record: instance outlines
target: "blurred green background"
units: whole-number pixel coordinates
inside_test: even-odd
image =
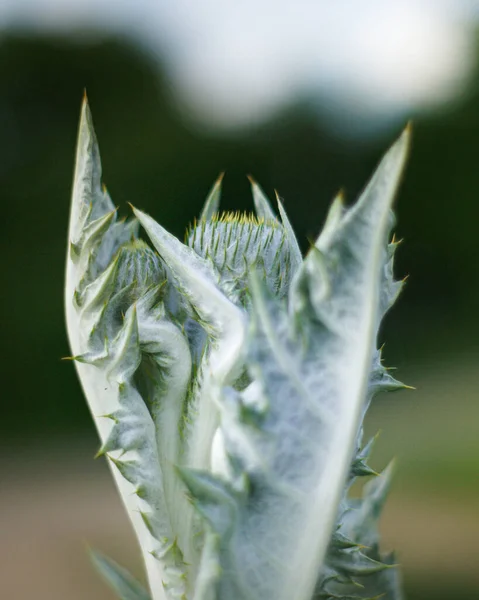
[[[179,110],[161,61],[130,41],[115,35],[82,38],[8,31],[0,37],[0,187],[3,207],[1,253],[3,258],[1,306],[3,337],[1,443],[2,485],[0,495],[0,597],[4,600],[29,598],[106,600],[112,597],[90,568],[84,553],[84,542],[93,544],[141,574],[133,540],[103,463],[92,461],[97,439],[71,363],[61,361],[69,352],[63,317],[63,278],[67,225],[77,123],[83,87],[88,91],[103,159],[104,180],[116,205],[127,215],[127,200],[148,212],[179,237],[196,214],[218,172],[225,170],[223,208],[251,210],[252,204],[246,174],[253,174],[270,196],[278,189],[305,250],[320,228],[330,201],[341,186],[352,201],[367,181],[379,158],[401,129],[402,118],[372,134],[347,138],[301,99],[260,124],[239,132],[218,132],[194,126]],[[385,546],[398,549],[408,599],[479,599],[479,394],[479,167],[479,69],[452,100],[432,110],[411,111],[414,128],[413,149],[397,204],[397,235],[404,240],[397,257],[396,275],[410,275],[404,294],[388,317],[381,334],[387,363],[399,367],[398,377],[418,389],[378,398],[368,418],[368,432],[382,429],[373,463],[379,470],[393,455],[398,459],[396,479],[384,520]]]

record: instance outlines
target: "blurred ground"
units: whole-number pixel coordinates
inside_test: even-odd
[[[396,476],[383,519],[384,549],[396,549],[410,600],[445,599],[461,600],[479,598],[479,578],[477,544],[479,537],[479,438],[478,434],[479,408],[476,398],[479,384],[478,355],[453,367],[420,371],[404,366],[400,374],[419,388],[413,392],[404,392],[378,397],[368,418],[367,434],[383,428],[371,463],[380,468],[395,454],[398,462]],[[93,461],[97,443],[93,436],[70,445],[66,439],[62,445],[39,444],[35,447],[11,447],[2,453],[2,491],[0,498],[0,598],[7,600],[25,600],[33,597],[38,600],[109,600],[114,598],[90,565],[86,550],[87,545],[100,549],[141,577],[139,551],[107,469],[103,460]],[[470,416],[466,423],[460,416],[465,412]]]

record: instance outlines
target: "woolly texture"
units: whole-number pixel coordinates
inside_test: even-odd
[[[382,364],[376,340],[381,319],[395,301],[403,284],[393,279],[393,262],[397,241],[387,242],[393,222],[391,206],[406,156],[409,136],[408,128],[387,153],[356,204],[348,210],[339,195],[333,203],[320,236],[303,260],[291,225],[278,196],[279,219],[261,188],[251,179],[255,214],[219,213],[222,175],[214,184],[200,216],[181,243],[146,214],[134,208],[135,220],[119,221],[106,189],[102,186],[100,156],[86,99],[81,115],[70,223],[66,289],[67,326],[77,371],[101,439],[99,454],[108,458],[117,487],[136,532],[145,562],[149,592],[112,561],[96,553],[93,559],[120,597],[129,600],[311,600],[401,598],[394,558],[380,554],[377,521],[389,484],[390,468],[378,476],[368,463],[373,440],[362,446],[362,420],[374,394],[404,388]],[[356,477],[372,477],[361,499],[350,499],[348,492]],[[152,246],[138,238],[138,223],[145,229]]]

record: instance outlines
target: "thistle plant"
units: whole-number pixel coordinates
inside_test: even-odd
[[[93,558],[122,600],[311,600],[401,598],[398,570],[392,555],[381,554],[377,521],[389,487],[391,466],[378,475],[368,464],[373,439],[363,444],[362,421],[374,394],[404,388],[383,365],[377,342],[379,323],[399,295],[403,283],[393,278],[393,262],[397,241],[388,242],[394,220],[391,206],[404,164],[410,135],[408,128],[386,154],[356,204],[346,209],[341,194],[334,199],[321,233],[304,258],[279,196],[276,212],[259,186],[251,179],[255,214],[220,213],[221,178],[214,184],[198,220],[188,230],[184,244],[135,207],[132,220],[120,220],[101,179],[100,155],[86,99],[81,112],[70,222],[66,280],[66,313],[69,339],[78,374],[102,443],[98,455],[105,455],[141,548],[148,581],[148,590],[112,561],[96,553]],[[350,486],[360,477],[369,477],[360,498],[350,497]],[[140,224],[148,237],[146,242],[138,237]]]

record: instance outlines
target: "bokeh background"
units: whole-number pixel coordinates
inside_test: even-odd
[[[397,256],[397,276],[410,275],[406,289],[381,331],[387,364],[398,367],[398,377],[418,389],[377,398],[368,418],[368,433],[382,429],[372,464],[379,470],[395,455],[397,462],[396,476],[383,521],[384,547],[397,549],[409,600],[479,599],[479,160],[479,2],[458,0],[327,1],[245,0],[239,3],[216,0],[164,2],[105,0],[3,0],[0,4],[0,135],[2,370],[0,432],[0,599],[5,600],[108,600],[114,597],[91,569],[85,547],[96,546],[142,577],[136,545],[104,463],[92,460],[97,447],[96,436],[71,363],[59,360],[69,354],[63,315],[63,270],[77,122],[83,89],[87,89],[102,153],[105,181],[116,204],[125,215],[127,200],[150,213],[179,237],[199,210],[214,178],[225,169],[223,208],[252,209],[247,174],[253,174],[270,196],[278,189],[304,248],[319,231],[331,198],[340,187],[354,200],[382,154],[410,118],[414,126],[413,148],[397,204],[397,235],[405,240]]]

